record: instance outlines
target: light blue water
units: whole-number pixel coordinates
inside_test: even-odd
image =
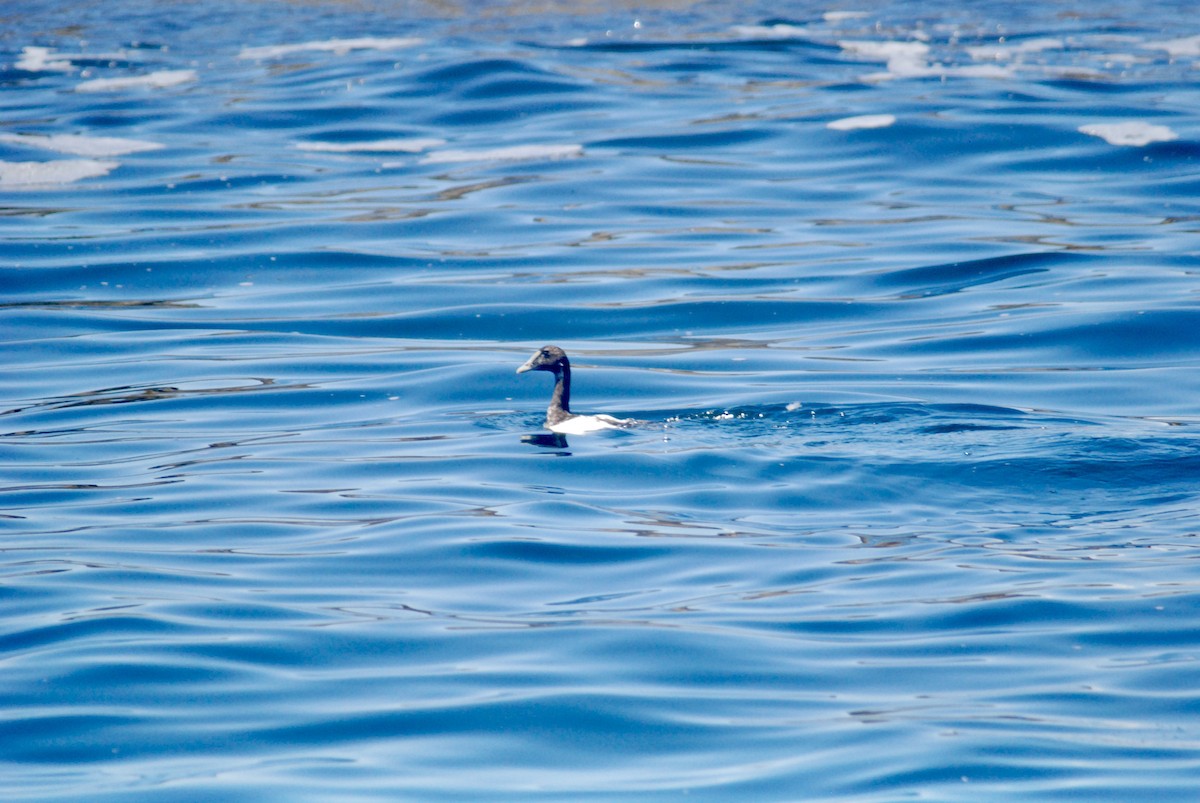
[[[851,6],[691,3],[633,7],[127,1],[7,4],[0,31],[0,748],[6,800],[1099,800],[1196,799],[1200,776],[1200,247],[1200,24],[1177,5],[866,3]],[[513,371],[543,343],[563,345],[574,359],[574,408],[640,418],[634,429],[555,441],[541,427],[552,378]]]

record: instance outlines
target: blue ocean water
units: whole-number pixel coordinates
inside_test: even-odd
[[[17,2],[0,12],[0,691],[6,800],[1127,800],[1200,799],[1200,246],[1200,24],[1178,4],[808,3],[503,4],[448,2]],[[555,439],[541,427],[552,378],[514,370],[543,343],[562,345],[574,360],[574,408],[639,419],[632,429]]]

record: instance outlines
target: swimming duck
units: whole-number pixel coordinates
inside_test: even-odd
[[[571,375],[570,362],[565,352],[557,346],[547,345],[536,352],[516,370],[518,374],[536,370],[553,372],[556,380],[544,425],[553,432],[564,434],[579,434],[628,426],[635,422],[631,419],[619,419],[605,414],[589,415],[580,415],[572,413],[569,408]]]

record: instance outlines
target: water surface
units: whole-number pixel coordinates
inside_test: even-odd
[[[1125,6],[871,3],[850,7],[668,3],[647,7],[143,2],[13,4],[0,27],[0,577],[4,772],[12,800],[303,800],[407,799],[1116,800],[1193,796],[1200,767],[1197,536],[1200,400],[1197,232],[1200,30],[1170,2]],[[541,426],[551,378],[513,371],[543,343],[562,345],[574,360],[574,408],[639,419],[629,430],[555,440]]]

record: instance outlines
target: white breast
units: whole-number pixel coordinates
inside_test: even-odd
[[[608,415],[600,414],[596,415],[577,415],[565,420],[549,426],[549,430],[562,434],[582,434],[627,426],[634,422],[630,419],[618,419]]]

